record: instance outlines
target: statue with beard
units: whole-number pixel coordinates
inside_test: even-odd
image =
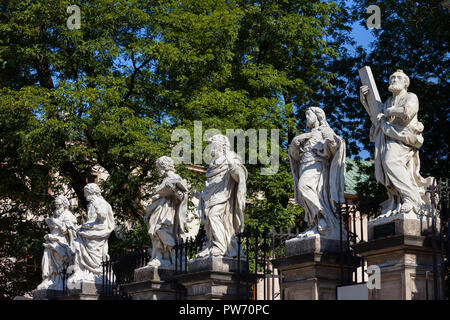
[[[407,91],[410,81],[407,75],[402,70],[398,70],[389,77],[389,90],[393,95],[383,103],[378,103],[378,115],[371,115],[373,123],[370,132],[370,140],[375,143],[375,173],[377,181],[386,187],[389,198],[381,204],[382,216],[390,216],[399,213],[405,214],[412,213],[421,214],[428,210],[429,202],[425,193],[427,187],[431,185],[433,181],[432,177],[425,179],[419,173],[420,168],[419,149],[422,145],[424,140],[422,134],[424,127],[417,117],[419,106],[418,97],[413,93]],[[360,100],[364,107],[369,111],[369,104],[367,98],[370,90],[368,86],[360,86]]]

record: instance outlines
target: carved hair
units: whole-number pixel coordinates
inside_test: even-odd
[[[329,125],[326,120],[326,116],[324,111],[321,108],[317,107],[310,107],[306,110],[313,112],[316,116],[319,122],[319,124],[320,126],[325,125],[329,127]]]
[[[95,194],[99,196],[101,196],[101,191],[98,185],[94,183],[89,183],[84,187],[84,191],[88,193],[89,194]]]
[[[171,158],[166,156],[162,156],[156,160],[156,166],[162,168],[167,171],[175,171],[174,162]]]
[[[58,195],[55,199],[55,201],[59,199],[59,201],[60,199],[64,208],[68,208],[70,207],[70,203],[68,199],[63,195]]]
[[[388,78],[390,79],[394,74],[399,73],[402,75],[405,80],[405,88],[406,90],[409,86],[410,84],[410,80],[409,77],[405,74],[403,70],[399,69],[398,69]]]
[[[216,135],[212,136],[209,140],[210,143],[216,143],[220,145],[223,149],[224,152],[229,152],[230,150],[230,142],[228,138],[226,136],[219,134]]]

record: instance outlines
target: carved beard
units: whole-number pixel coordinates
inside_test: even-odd
[[[392,92],[398,92],[405,88],[404,87],[402,84],[391,84],[388,88],[389,91]]]

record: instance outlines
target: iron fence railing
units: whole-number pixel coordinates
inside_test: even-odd
[[[239,247],[239,252],[243,252],[242,256],[238,255],[236,278],[238,282],[238,299],[284,299],[283,273],[271,264],[276,260],[286,257],[286,241],[295,237],[299,234],[299,229],[251,228],[247,227],[244,231],[236,235]],[[346,202],[337,204],[335,213],[341,227],[339,253],[341,273],[341,285],[351,285],[366,282],[366,261],[352,249],[354,245],[368,241],[368,224],[379,212],[378,204],[371,200],[360,200],[357,204]],[[427,274],[428,279],[431,274],[439,276],[434,277],[434,299],[440,299],[438,287],[444,288],[447,300],[449,295],[449,261],[450,245],[448,239],[449,196],[448,179],[441,179],[428,191],[433,202],[433,225],[432,232],[425,235],[431,239],[433,247],[433,271]],[[140,251],[126,256],[112,258],[103,262],[103,277],[102,292],[104,297],[119,297],[126,298],[120,288],[122,284],[132,282],[135,269],[146,265],[150,258],[148,251]],[[178,240],[174,247],[175,267],[175,275],[189,272],[189,261],[197,255],[206,243],[206,238],[203,230],[196,238]],[[185,287],[175,284],[178,299],[185,299]],[[439,257],[443,263],[438,263]],[[241,263],[243,259],[247,263]]]
[[[101,298],[106,299],[111,299],[116,298],[123,299],[127,299],[128,297],[121,287],[124,284],[130,283],[134,281],[134,270],[146,266],[150,259],[151,253],[146,249],[142,249],[129,254],[118,256],[108,258],[110,259],[105,259],[102,263],[102,281]]]

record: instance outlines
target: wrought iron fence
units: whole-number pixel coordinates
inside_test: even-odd
[[[134,281],[134,270],[146,266],[150,259],[150,252],[146,249],[142,249],[129,254],[109,258],[102,262],[102,282],[101,299],[128,299],[127,294],[123,291],[121,286],[124,284],[130,283]]]
[[[237,262],[238,299],[268,299],[284,299],[283,273],[273,266],[272,262],[277,259],[286,257],[285,241],[296,237],[299,233],[299,229],[254,229],[246,228],[245,231],[236,235],[239,247],[239,252],[243,251],[243,256],[238,255]],[[362,257],[355,253],[352,247],[357,244],[368,240],[368,222],[375,217],[378,211],[378,204],[369,200],[365,200],[353,205],[347,201],[338,204],[336,208],[336,216],[339,220],[341,228],[339,253],[341,270],[341,285],[350,285],[366,282],[366,263]],[[439,287],[436,281],[446,288],[446,294],[447,300],[449,295],[449,258],[450,248],[448,238],[449,190],[448,185],[448,179],[440,179],[436,185],[429,190],[431,199],[434,199],[433,205],[440,217],[433,216],[433,231],[427,235],[433,241],[434,267],[433,274],[440,275],[434,278],[435,284],[434,289]],[[129,255],[113,258],[103,262],[103,297],[127,298],[120,289],[121,284],[132,282],[135,269],[146,265],[150,258],[148,251],[141,251]],[[193,258],[200,252],[206,241],[204,230],[194,239],[179,240],[174,247],[175,267],[175,274],[189,273],[189,260]],[[185,299],[185,288],[176,285],[177,291],[177,299]],[[434,297],[439,299],[439,291],[434,290]],[[437,260],[439,255],[444,263],[438,265]],[[439,218],[439,230],[437,230],[436,218]],[[245,283],[243,291],[240,283]],[[247,260],[245,264],[241,263],[242,259]]]
[[[365,283],[365,263],[364,258],[355,253],[352,246],[362,242],[367,241],[367,224],[371,218],[372,211],[366,211],[363,209],[370,208],[368,201],[366,207],[354,204],[350,204],[346,198],[345,203],[338,203],[336,207],[336,215],[339,221],[340,227],[340,239],[339,254],[341,278],[341,286],[361,283]]]
[[[439,180],[435,180],[432,186],[428,188],[427,192],[430,197],[432,207],[431,210],[432,226],[431,231],[426,234],[426,237],[431,241],[433,256],[433,300],[449,299],[450,295],[450,282],[449,273],[450,269],[449,260],[450,251],[449,232],[448,220],[449,216],[449,178],[440,178]],[[426,292],[427,300],[429,299],[428,288],[428,280],[429,274],[427,274],[426,287],[427,285]],[[441,297],[441,293],[443,293],[444,297]],[[438,262],[438,258],[440,258],[440,263]]]

